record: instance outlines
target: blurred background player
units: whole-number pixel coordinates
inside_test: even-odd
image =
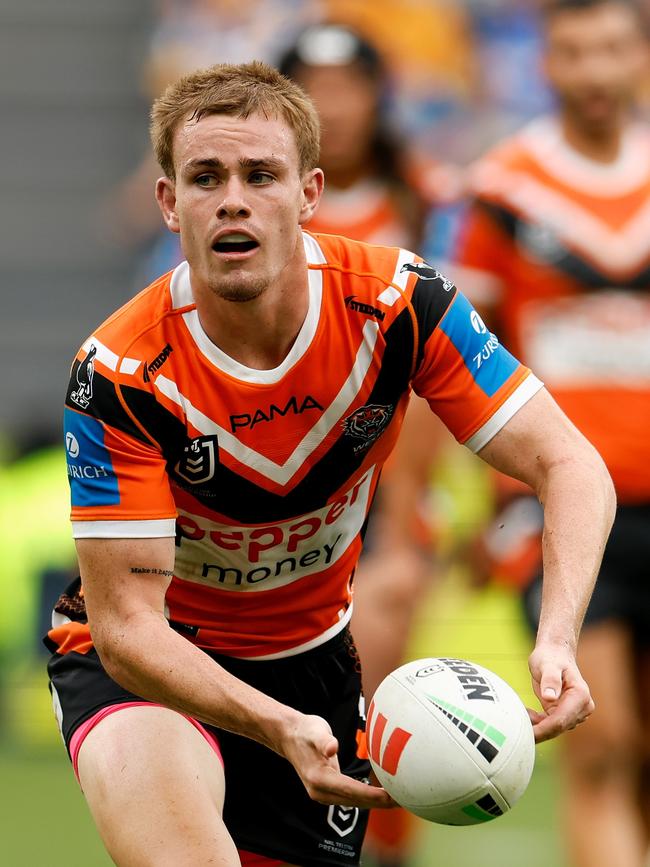
[[[389,109],[390,75],[376,47],[349,27],[336,24],[321,24],[306,29],[278,62],[280,71],[300,84],[315,102],[322,125],[320,163],[328,180],[317,212],[306,227],[312,232],[343,235],[364,242],[418,249],[422,244],[430,208],[458,194],[459,180],[452,167],[423,158],[407,149],[392,127]],[[403,661],[415,609],[432,577],[431,533],[424,507],[432,463],[441,444],[450,438],[424,401],[413,396],[396,450],[384,472],[365,545],[367,550],[355,576],[355,612],[352,626],[361,658],[365,696],[368,703],[380,681]],[[401,809],[372,817],[365,848],[379,864],[394,864],[413,848],[415,819]],[[438,203],[429,198],[436,191]]]
[[[650,754],[648,744],[650,709],[650,263],[650,128],[633,120],[633,105],[648,64],[644,20],[639,7],[629,0],[548,0],[544,7],[545,70],[558,102],[556,114],[538,119],[491,151],[473,171],[473,199],[460,235],[457,256],[469,294],[510,349],[534,367],[569,416],[602,454],[615,480],[620,507],[582,635],[578,659],[599,708],[589,725],[569,735],[560,746],[567,793],[563,813],[573,867],[642,867],[647,861],[650,827]],[[484,536],[480,559],[486,569],[523,587],[528,618],[534,627],[540,606],[540,511],[525,492],[498,480],[496,496],[503,509]]]

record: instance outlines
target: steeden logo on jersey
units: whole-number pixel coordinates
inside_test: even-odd
[[[345,297],[344,301],[346,308],[376,319],[382,322],[385,318],[385,312],[369,304],[355,300],[356,297],[353,295]]]
[[[143,368],[143,380],[146,382],[150,381],[150,376],[159,371],[173,351],[173,347],[168,342],[156,357],[150,363],[145,360]]]

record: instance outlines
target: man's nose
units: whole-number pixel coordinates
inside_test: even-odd
[[[245,217],[250,216],[251,211],[246,198],[245,192],[245,187],[238,179],[232,178],[224,185],[222,198],[218,208],[217,215],[220,218],[233,217]]]

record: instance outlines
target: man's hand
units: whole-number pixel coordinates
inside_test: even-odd
[[[543,713],[528,709],[537,743],[553,738],[585,721],[595,708],[587,683],[582,677],[575,661],[574,655],[567,648],[558,645],[538,643],[529,659],[529,666],[532,678],[533,688],[543,708]]]
[[[397,805],[384,789],[363,783],[341,773],[337,757],[338,743],[328,723],[323,718],[313,715],[297,715],[291,728],[285,735],[282,754],[291,762],[301,779],[310,797],[319,803],[366,808],[388,808]]]

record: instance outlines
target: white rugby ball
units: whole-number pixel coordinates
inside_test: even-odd
[[[397,803],[424,819],[448,825],[469,825],[488,821],[507,812],[523,794],[532,776],[535,754],[532,725],[525,707],[515,692],[503,679],[484,667],[466,660],[440,657],[415,660],[395,670],[381,682],[368,708],[366,732],[370,761],[379,781]]]

